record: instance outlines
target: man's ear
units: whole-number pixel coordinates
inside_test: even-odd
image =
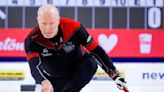
[[[39,24],[39,17],[37,15],[36,20]]]
[[[58,18],[58,23],[60,23],[60,15]]]
[[[60,15],[58,18],[58,22],[60,23]]]

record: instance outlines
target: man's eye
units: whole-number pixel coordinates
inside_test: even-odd
[[[45,23],[43,23],[43,25],[48,25]]]

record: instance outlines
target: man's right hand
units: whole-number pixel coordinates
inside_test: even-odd
[[[41,92],[53,92],[53,87],[50,81],[46,79],[47,80],[43,80],[41,83],[42,87],[41,89]]]

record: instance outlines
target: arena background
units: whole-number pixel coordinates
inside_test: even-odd
[[[87,28],[89,32],[112,58],[116,67],[120,70],[122,75],[126,78],[130,92],[162,92],[164,89],[164,23],[164,0],[0,0],[0,92],[38,92],[39,88],[38,84],[35,88],[35,81],[31,76],[28,64],[25,57],[24,46],[23,42],[25,37],[29,32],[33,26],[37,25],[36,20],[36,14],[38,7],[44,4],[48,3],[53,4],[57,6],[60,12],[60,17],[66,17],[74,19],[79,21]],[[92,80],[81,92],[123,92],[118,90],[114,82],[99,68],[96,73]]]

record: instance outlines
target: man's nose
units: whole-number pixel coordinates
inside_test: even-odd
[[[50,30],[50,25],[46,25],[46,29],[47,31]]]

